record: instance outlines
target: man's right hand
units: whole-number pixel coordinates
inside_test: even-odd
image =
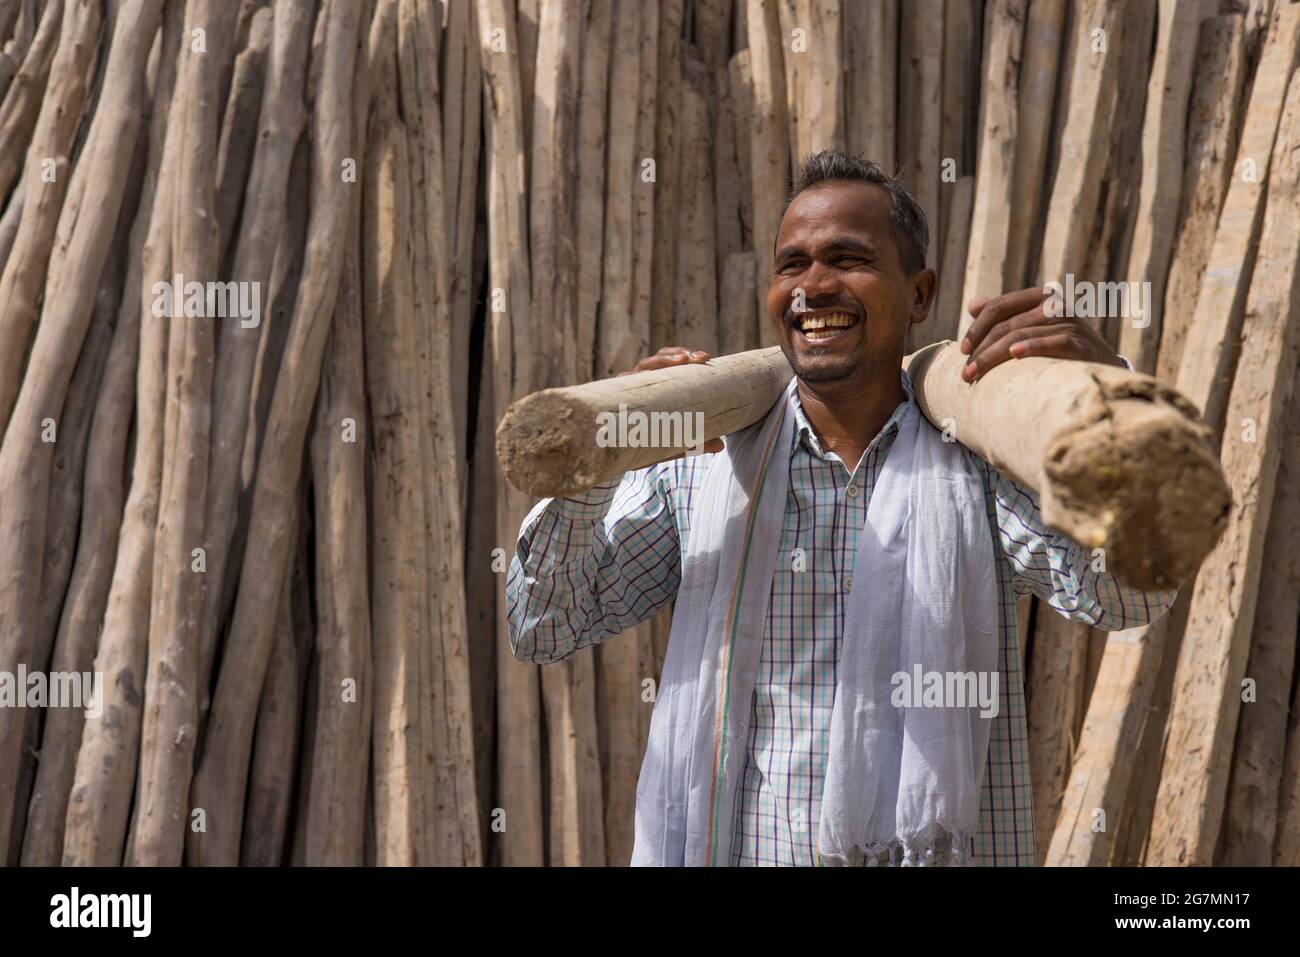
[[[618,374],[625,375],[694,363],[705,363],[711,358],[710,354],[701,350],[693,350],[678,346],[665,346],[652,355],[642,358],[633,369]],[[721,452],[724,447],[722,440],[719,438],[706,441],[703,446],[704,452]]]
[[[652,355],[642,358],[633,369],[618,374],[625,375],[692,363],[703,363],[708,361],[711,357],[708,353],[700,350],[692,350],[677,346],[665,346]]]

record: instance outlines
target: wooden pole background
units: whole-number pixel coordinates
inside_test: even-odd
[[[637,779],[667,637],[667,612],[596,649],[543,669],[514,660],[505,641],[504,577],[528,501],[501,479],[492,434],[506,404],[534,390],[616,373],[664,344],[732,353],[772,342],[761,311],[781,206],[803,157],[829,147],[860,153],[910,181],[931,222],[929,263],[941,271],[937,305],[908,347],[958,336],[966,300],[1052,280],[1150,282],[1152,324],[1099,323],[1121,352],[1199,404],[1216,433],[1235,502],[1228,531],[1165,621],[1109,636],[1021,600],[1039,860],[1053,864],[1300,864],[1300,703],[1296,699],[1300,305],[1300,2],[1262,0],[14,0],[0,6],[0,853],[7,864],[627,864]],[[99,715],[30,698],[18,674],[100,673]]]

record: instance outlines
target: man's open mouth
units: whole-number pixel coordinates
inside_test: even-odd
[[[862,318],[854,313],[840,311],[830,312],[808,313],[796,317],[792,323],[795,329],[809,342],[821,343],[835,338],[858,324]]]

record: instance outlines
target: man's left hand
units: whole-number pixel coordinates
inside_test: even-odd
[[[1048,296],[1041,287],[1032,287],[991,299],[973,298],[967,307],[974,319],[961,343],[961,350],[971,358],[961,373],[966,382],[975,382],[993,368],[1009,359],[1036,356],[1096,362],[1119,366],[1125,365],[1099,332],[1085,320],[1076,317],[1047,315],[1044,306]]]

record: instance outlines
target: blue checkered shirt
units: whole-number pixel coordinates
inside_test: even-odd
[[[796,404],[796,435],[789,453],[789,488],[780,553],[803,559],[776,564],[732,840],[732,865],[813,865],[840,648],[857,544],[873,489],[913,391],[904,372],[906,396],[851,472],[835,453],[823,450],[801,407]],[[712,456],[704,453],[642,469],[571,499],[544,499],[526,516],[509,572],[506,597],[512,651],[521,661],[556,662],[648,619],[676,597],[694,497]],[[1015,608],[1016,594],[1032,593],[1069,618],[1113,631],[1158,618],[1173,602],[1176,591],[1143,592],[1122,586],[1083,547],[1044,526],[1035,495],[970,453],[982,473],[991,534],[999,545],[1000,631],[999,709],[993,723],[981,794],[980,821],[970,853],[974,864],[1009,866],[1035,864],[1026,712]]]

